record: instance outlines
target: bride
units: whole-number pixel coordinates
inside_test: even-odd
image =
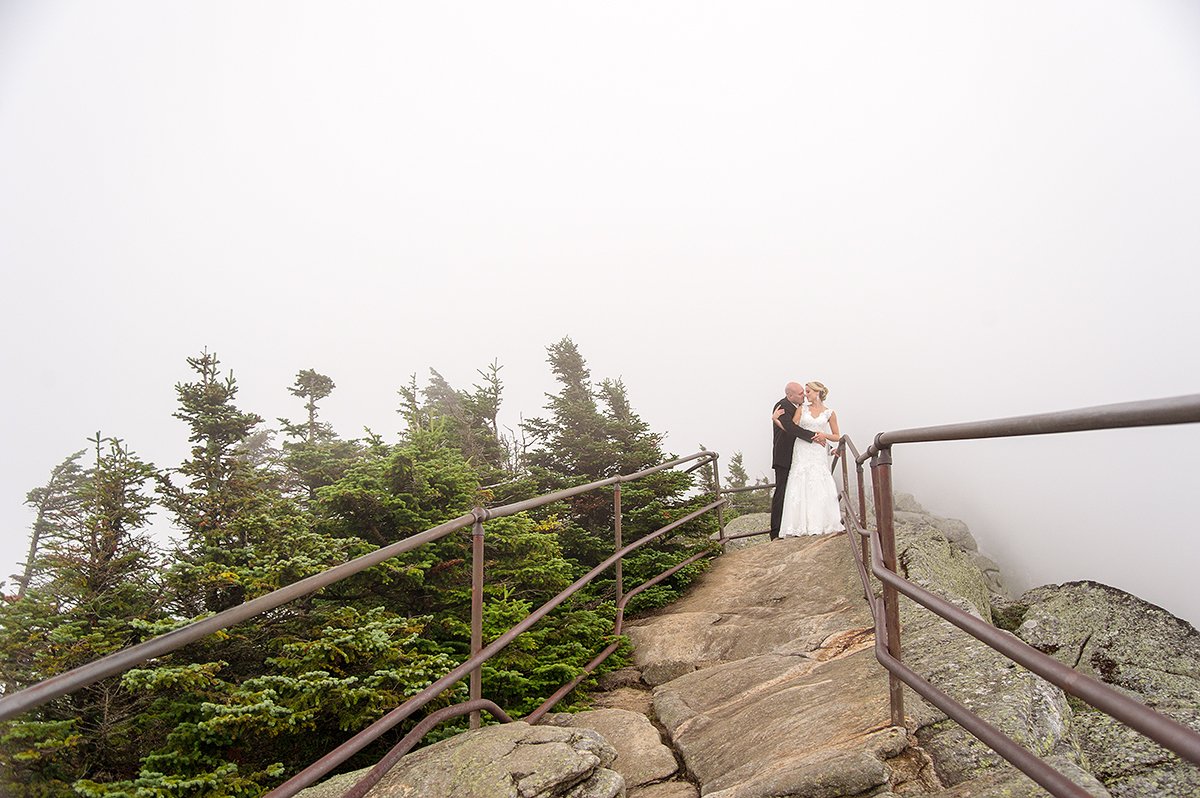
[[[824,534],[843,530],[834,479],[830,471],[830,462],[824,441],[837,441],[841,439],[836,413],[823,404],[829,390],[821,382],[812,381],[805,384],[806,403],[795,410],[794,422],[802,428],[823,434],[821,442],[807,442],[798,438],[794,443],[792,464],[788,473],[783,505],[780,537]]]

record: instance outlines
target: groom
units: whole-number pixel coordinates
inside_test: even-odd
[[[785,387],[785,397],[775,404],[772,417],[773,439],[772,465],[775,473],[775,486],[773,494],[771,512],[771,524],[769,534],[771,540],[779,539],[784,499],[793,453],[794,441],[798,438],[811,443],[817,433],[798,427],[793,420],[794,412],[804,401],[804,386],[795,382],[789,382]]]

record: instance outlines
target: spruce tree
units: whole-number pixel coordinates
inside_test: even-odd
[[[343,475],[359,453],[359,442],[340,440],[330,425],[319,420],[319,402],[330,395],[336,386],[331,378],[309,368],[298,372],[295,382],[288,390],[292,395],[305,400],[306,419],[298,424],[282,418],[278,419],[288,439],[283,444],[283,461],[291,482],[298,488],[295,492],[307,503],[314,501],[319,488],[333,483]]]
[[[6,689],[17,689],[67,671],[142,640],[153,621],[163,615],[163,590],[157,577],[161,558],[146,532],[152,499],[147,490],[155,469],[128,451],[119,439],[93,437],[94,463],[87,471],[78,470],[76,454],[56,469],[44,498],[55,510],[39,515],[38,549],[29,572],[36,575],[27,594],[0,608],[0,640]],[[80,778],[110,779],[128,774],[136,767],[145,699],[110,678],[48,703],[7,724],[0,745],[0,784],[5,795],[62,795]]]

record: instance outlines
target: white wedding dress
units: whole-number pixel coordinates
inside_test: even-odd
[[[830,471],[830,457],[824,445],[797,439],[793,447],[793,457],[785,490],[780,531],[780,537],[824,534],[843,530],[834,479]],[[807,430],[831,433],[829,419],[833,411],[827,408],[816,417],[811,416],[808,405],[804,405],[799,426]]]

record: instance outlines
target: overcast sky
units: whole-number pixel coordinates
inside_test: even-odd
[[[1197,302],[1200,240],[1200,5],[1188,0],[849,3],[785,2],[63,2],[0,0],[0,364],[4,378],[0,475],[0,574],[17,569],[33,517],[23,496],[99,429],[161,467],[177,465],[188,449],[172,386],[192,378],[184,360],[207,347],[238,377],[240,406],[271,420],[303,414],[287,390],[299,369],[314,368],[337,382],[324,414],[344,437],[398,431],[396,388],[433,367],[464,389],[495,359],[507,384],[503,423],[538,415],[553,384],[544,347],[571,335],[597,378],[623,378],[634,406],[676,453],[743,451],[752,475],[769,472],[767,413],[788,379],[822,379],[845,429],[864,449],[877,431],[1199,392]],[[1200,623],[1192,569],[1200,560],[1193,500],[1200,429],[1189,427],[896,448],[896,481],[935,512],[964,519],[1017,587],[1090,577],[1125,589]]]

